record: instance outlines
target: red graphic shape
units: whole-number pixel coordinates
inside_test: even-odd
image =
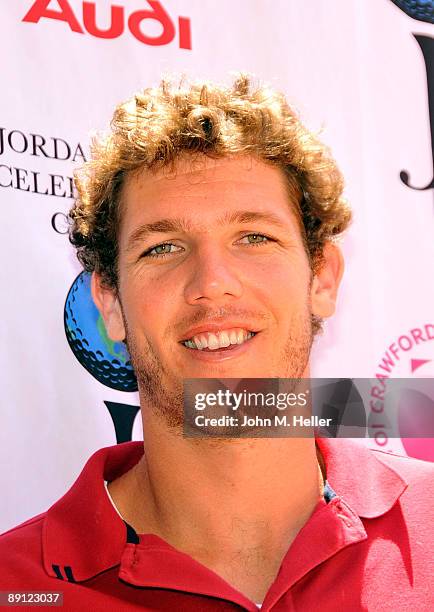
[[[185,49],[192,49],[191,34],[190,23],[190,19],[185,17],[179,17],[178,21],[179,25],[179,34],[180,48]]]
[[[175,27],[170,17],[158,0],[148,0],[149,5],[151,6],[151,10],[145,10],[137,11],[131,14],[128,21],[129,28],[132,34],[142,43],[156,46],[169,44],[175,38]],[[140,28],[142,22],[150,19],[155,20],[159,22],[163,29],[162,33],[157,37],[145,35]]]
[[[412,373],[417,369],[426,363],[430,362],[432,360],[428,359],[411,359],[410,364]]]
[[[68,23],[72,31],[80,33],[84,33],[74,14],[73,10],[67,0],[57,0],[60,11],[49,9],[48,6],[51,2],[51,0],[36,0],[30,9],[23,18],[22,22],[38,23],[42,17],[64,21]]]

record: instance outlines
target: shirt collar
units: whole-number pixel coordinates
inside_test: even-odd
[[[316,441],[325,462],[327,474],[327,479],[333,489],[360,518],[377,518],[390,510],[408,486],[404,478],[397,472],[381,460],[381,452],[371,450],[363,444],[346,439],[334,439],[318,438]]]
[[[78,478],[68,492],[47,511],[43,528],[43,558],[46,572],[53,577],[68,576],[68,568],[74,567],[73,580],[82,581],[119,564],[127,542],[127,526],[113,507],[105,490],[104,482],[113,480],[129,470],[138,462],[143,453],[143,442],[128,442],[99,450],[89,459]],[[394,470],[381,461],[371,450],[350,440],[336,439],[316,439],[325,462],[328,482],[339,497],[360,517],[369,518],[380,516],[390,510],[407,486],[405,480]]]
[[[139,460],[143,454],[143,442],[129,442],[101,449],[90,457],[79,476],[69,491],[48,510],[43,524],[43,557],[45,569],[49,575],[56,577],[67,575],[64,567],[74,567],[73,577],[75,581],[85,580],[101,572],[119,564],[127,539],[127,529],[125,523],[113,507],[105,490],[104,482],[113,480],[130,470]]]

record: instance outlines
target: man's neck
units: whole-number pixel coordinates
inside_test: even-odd
[[[278,570],[284,555],[298,532],[308,519],[322,495],[323,482],[317,459],[314,439],[308,438],[287,438],[235,440],[191,440],[170,432],[161,421],[149,414],[144,419],[144,436],[145,454],[137,466],[109,485],[110,494],[124,519],[139,533],[154,533],[218,573],[253,597],[263,596]],[[262,576],[263,585],[250,588],[249,581],[235,581],[239,570],[252,576],[252,585],[257,583],[256,573]]]

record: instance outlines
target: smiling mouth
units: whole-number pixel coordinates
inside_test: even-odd
[[[231,350],[237,346],[243,344],[255,336],[257,333],[241,328],[230,328],[232,329],[223,330],[215,333],[209,332],[200,333],[185,341],[181,342],[186,348],[194,350],[205,351]]]

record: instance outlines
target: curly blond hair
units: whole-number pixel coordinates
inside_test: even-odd
[[[172,80],[163,80],[158,88],[147,88],[116,108],[111,124],[112,130],[110,135],[93,140],[92,159],[74,175],[78,196],[70,212],[70,240],[77,250],[78,258],[87,272],[97,271],[106,286],[117,290],[118,230],[120,218],[119,202],[125,179],[130,173],[143,168],[153,170],[172,165],[184,154],[204,154],[213,158],[239,154],[250,155],[283,169],[291,193],[296,193],[298,211],[305,245],[313,271],[319,265],[324,244],[343,231],[349,225],[351,213],[343,197],[343,178],[328,150],[301,122],[282,94],[263,86],[255,86],[249,76],[241,73],[230,88],[205,82],[174,85]]]

